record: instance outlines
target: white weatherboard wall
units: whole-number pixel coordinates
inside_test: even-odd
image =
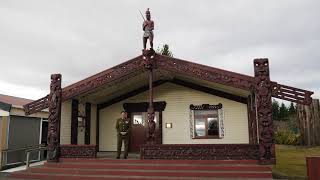
[[[69,100],[64,102],[63,101],[61,108],[61,117],[60,134],[60,144],[71,144],[71,102],[73,101]]]
[[[247,105],[223,98],[174,84],[170,83],[166,83],[160,86],[159,86],[154,89],[154,101],[166,101],[167,105],[163,113],[162,130],[163,128],[163,144],[249,144],[248,123]],[[198,105],[205,104],[217,104],[222,102],[223,106],[224,116],[225,138],[221,139],[190,139],[190,125],[189,114],[190,110],[189,108],[190,104]],[[123,103],[138,102],[148,102],[148,91],[142,93],[122,101],[100,110],[100,118],[99,145],[100,151],[116,151],[116,144],[117,140],[115,127],[116,119],[120,117],[120,113],[123,109]],[[165,128],[165,123],[173,123],[173,128],[169,129]]]

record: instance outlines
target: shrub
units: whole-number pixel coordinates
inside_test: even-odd
[[[276,144],[293,145],[299,145],[300,143],[300,134],[295,134],[293,131],[289,130],[280,130],[275,133],[275,142]]]

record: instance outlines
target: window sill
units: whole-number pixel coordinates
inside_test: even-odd
[[[221,137],[217,136],[204,136],[200,137],[194,137],[191,139],[223,139]]]

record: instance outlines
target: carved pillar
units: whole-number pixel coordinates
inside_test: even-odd
[[[147,111],[148,121],[148,129],[147,140],[147,144],[154,144],[156,143],[155,132],[156,124],[154,120],[155,114],[154,108],[153,105],[153,70],[155,67],[155,51],[152,49],[148,50],[143,50],[143,56],[145,68],[148,70],[149,74],[149,106]]]
[[[47,157],[47,161],[50,162],[57,162],[59,161],[59,157],[60,135],[60,130],[61,108],[61,100],[62,96],[61,83],[61,74],[55,74],[51,75],[51,80],[49,100],[49,108],[48,129],[48,135],[47,140],[48,144]]]
[[[75,99],[72,100],[71,115],[71,144],[75,144],[74,145],[78,144],[78,117],[79,105],[79,101]]]
[[[248,112],[248,120],[249,140],[249,144],[258,144],[257,129],[257,122],[256,113],[255,96],[253,92],[249,97],[248,95],[248,102],[247,106]]]
[[[85,114],[86,112],[85,121],[85,144],[88,144],[86,145],[90,144],[90,136],[91,120],[91,103],[86,103],[85,106]]]
[[[100,132],[99,134],[100,128],[100,110],[101,109],[97,108],[96,115],[96,150],[99,151],[99,136]]]
[[[275,153],[274,134],[272,116],[272,88],[270,80],[269,68],[269,64],[268,59],[254,59],[255,83],[256,107],[257,116],[258,120],[259,153],[260,163],[263,164],[275,164]]]

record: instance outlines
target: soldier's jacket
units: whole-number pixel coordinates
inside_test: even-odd
[[[117,131],[119,136],[120,134],[120,132],[127,132],[127,134],[126,134],[127,136],[130,132],[131,128],[130,123],[130,119],[126,118],[128,119],[124,119],[120,118],[118,120],[117,118],[116,127]]]

